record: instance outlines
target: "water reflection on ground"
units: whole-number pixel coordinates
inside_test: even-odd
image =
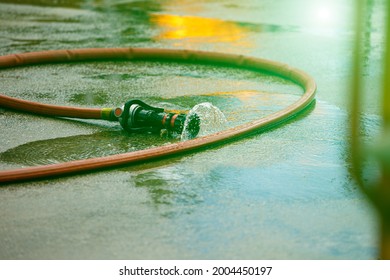
[[[159,14],[153,14],[150,19],[152,23],[155,23],[163,31],[155,37],[158,40],[175,40],[174,46],[183,47],[190,46],[193,48],[200,44],[208,43],[221,44],[230,44],[237,48],[241,47],[246,48],[253,48],[253,42],[248,39],[248,33],[252,29],[248,26],[234,22],[225,21],[217,19],[196,17],[192,16],[167,15]]]
[[[4,186],[0,190],[0,259],[51,259],[55,258],[124,259],[192,258],[197,259],[370,259],[376,256],[376,226],[373,213],[352,182],[348,172],[345,129],[348,125],[347,96],[352,34],[351,14],[353,10],[352,1],[300,1],[210,0],[140,1],[24,0],[12,1],[0,0],[0,54],[53,49],[96,47],[147,47],[186,48],[237,53],[278,60],[302,69],[313,75],[318,84],[317,103],[302,116],[270,131],[205,151],[96,173]],[[213,66],[170,64],[155,62],[100,62],[68,65],[50,65],[2,70],[0,91],[13,96],[56,104],[99,107],[120,105],[130,98],[140,98],[151,104],[171,109],[188,110],[198,103],[211,102],[222,110],[231,126],[277,111],[299,98],[303,90],[282,79],[265,74]],[[127,136],[115,125],[51,119],[1,110],[0,168],[5,168],[64,161],[140,149],[173,141],[153,136]],[[384,42],[379,32],[383,26],[382,1],[369,1],[372,11],[367,31],[366,64],[367,87],[376,90]],[[366,103],[365,128],[366,135],[374,133],[380,124],[376,114],[380,106],[372,95]]]

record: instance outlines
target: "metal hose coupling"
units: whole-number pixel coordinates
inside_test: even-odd
[[[195,114],[188,115],[184,114],[178,114],[165,112],[163,108],[153,107],[139,100],[129,100],[122,107],[116,108],[111,112],[116,117],[125,131],[132,132],[158,132],[162,129],[166,129],[170,132],[174,132],[181,134],[183,131],[186,120],[187,120],[186,129],[186,133],[188,133],[189,138],[195,138],[199,132],[200,126],[200,118]]]

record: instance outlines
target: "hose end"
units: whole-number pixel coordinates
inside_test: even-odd
[[[111,109],[112,118],[116,118],[124,129],[129,132],[157,132],[163,129],[180,134],[182,134],[185,127],[189,138],[195,138],[199,132],[200,126],[200,118],[195,114],[188,115],[184,114],[168,113],[162,108],[153,107],[139,100],[129,100],[122,108]]]

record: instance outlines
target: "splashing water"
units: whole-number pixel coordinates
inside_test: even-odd
[[[198,104],[192,108],[188,114],[186,119],[181,137],[182,141],[188,140],[192,138],[188,130],[188,126],[189,122],[195,114],[199,117],[200,121],[200,128],[197,137],[208,135],[222,130],[226,128],[227,122],[225,115],[215,106],[208,102]]]

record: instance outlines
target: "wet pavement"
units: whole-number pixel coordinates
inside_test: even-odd
[[[318,85],[316,105],[304,114],[280,127],[221,146],[195,153],[109,170],[67,177],[0,186],[0,259],[374,259],[377,254],[377,224],[374,212],[359,192],[348,172],[348,88],[350,83],[353,33],[353,0],[311,1],[307,0],[291,1],[176,0],[168,1],[55,1],[0,1],[0,55],[31,51],[96,47],[153,47],[203,50],[234,53],[280,61],[301,69],[313,76]],[[0,92],[25,99],[55,104],[91,107],[117,106],[132,98],[138,98],[154,105],[171,109],[188,110],[201,102],[211,102],[225,114],[229,126],[234,126],[279,110],[299,98],[302,90],[291,82],[265,74],[217,66],[153,62],[91,62],[76,64],[59,64],[0,70]],[[0,168],[5,169],[61,162],[138,150],[179,140],[153,135],[126,135],[118,125],[99,121],[87,121],[46,118],[0,109]],[[364,133],[367,137],[376,133],[380,125],[378,97],[374,95],[379,88],[383,47],[383,1],[370,1],[364,57],[366,84],[372,94],[365,100]]]

